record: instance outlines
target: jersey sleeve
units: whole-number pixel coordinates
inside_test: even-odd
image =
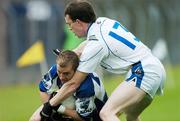
[[[52,80],[57,76],[57,70],[56,65],[53,65],[50,69],[42,78],[42,79],[39,84],[39,90],[43,92],[48,92],[46,91],[50,90],[51,86],[52,88],[53,82]]]
[[[81,72],[90,73],[94,72],[99,64],[100,64],[101,60],[103,59],[105,55],[105,51],[104,48],[98,40],[96,41],[89,41],[85,47],[80,57],[80,62],[77,70]]]

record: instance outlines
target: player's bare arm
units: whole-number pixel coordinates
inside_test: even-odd
[[[40,90],[40,98],[42,103],[44,103],[48,101],[49,99],[50,95],[49,95],[45,92],[41,92]]]
[[[40,121],[41,120],[40,111],[42,110],[43,106],[42,104],[33,114],[30,118],[29,121]]]
[[[76,71],[76,72],[71,80],[64,84],[61,88],[61,89],[58,90],[58,92],[49,102],[51,106],[55,106],[59,104],[61,103],[59,102],[61,102],[69,96],[72,95],[79,86],[84,79],[86,78],[87,74],[82,72]]]
[[[30,121],[40,121],[41,120],[40,111],[42,110],[43,106],[42,104],[33,114],[29,120]],[[41,92],[40,90],[40,98],[42,103],[44,103],[48,101],[50,96],[50,95],[45,92]]]

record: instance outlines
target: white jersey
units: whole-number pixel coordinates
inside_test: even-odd
[[[87,40],[88,41],[82,52],[80,59],[80,63],[77,70],[81,72],[90,73],[94,72],[99,65],[103,67],[106,70],[113,73],[120,74],[128,73],[125,80],[127,81],[134,80],[136,83],[136,87],[140,88],[150,95],[153,99],[154,94],[162,94],[163,90],[163,85],[165,77],[165,71],[160,61],[156,57],[152,55],[151,50],[140,41],[131,33],[118,22],[114,20],[106,18],[98,18],[95,23],[91,25],[88,31]]]
[[[105,69],[110,72],[119,74],[127,72],[130,68],[131,65],[141,60],[150,53],[151,53],[149,49],[131,33],[118,22],[114,20],[107,18],[101,17],[96,20],[96,22],[91,25],[88,31],[88,33],[87,38],[88,42],[84,49],[80,59],[80,65],[77,70],[88,73],[94,72],[98,65],[100,65]]]

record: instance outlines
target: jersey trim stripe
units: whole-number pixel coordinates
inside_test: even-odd
[[[122,37],[111,31],[109,33],[110,36],[119,41],[123,43],[129,47],[134,50],[136,47],[135,45],[129,42],[129,41]]]

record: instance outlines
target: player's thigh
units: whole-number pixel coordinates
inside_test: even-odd
[[[113,93],[111,95],[103,108],[104,111],[110,111],[108,112],[113,113],[115,114],[123,112],[132,105],[136,104],[136,103],[141,101],[146,94],[144,91],[136,87],[135,86],[135,82],[133,81],[128,81],[130,82],[124,81],[113,91]]]
[[[40,121],[41,119],[40,113],[43,107],[43,105],[41,105],[33,114],[29,120],[30,121]]]

